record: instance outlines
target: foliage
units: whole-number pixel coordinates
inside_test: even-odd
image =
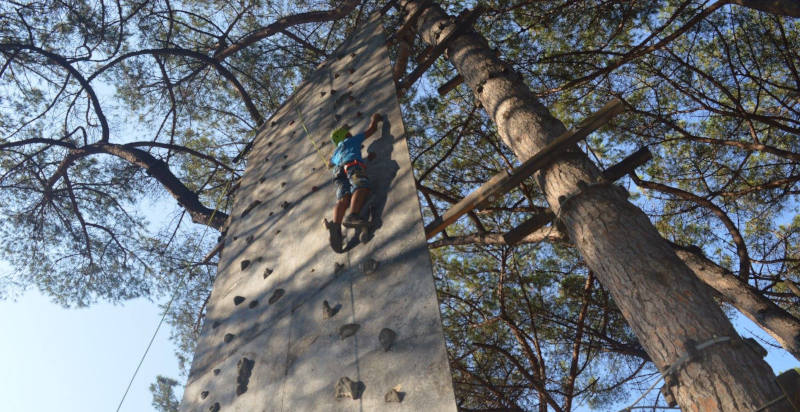
[[[86,306],[95,302],[175,296],[169,319],[184,368],[191,355],[215,273],[215,261],[202,259],[224,234],[231,189],[246,167],[240,159],[259,127],[292,92],[294,86],[328,56],[372,12],[385,6],[378,1],[118,1],[112,2],[39,0],[0,3],[0,198],[2,259],[12,263],[13,275],[0,279],[0,297],[34,286],[63,306]],[[619,181],[669,241],[695,247],[794,316],[799,316],[800,218],[797,214],[800,105],[800,19],[702,0],[580,1],[482,0],[478,2],[439,2],[453,15],[480,2],[483,12],[475,27],[552,112],[570,127],[616,96],[624,100],[627,110],[580,145],[601,167],[608,168],[639,147],[648,147],[655,159]],[[569,410],[580,405],[606,410],[638,387],[654,370],[609,296],[555,225],[548,225],[517,247],[490,240],[549,207],[533,178],[500,200],[467,215],[430,243],[459,404],[465,409]],[[424,219],[429,221],[495,174],[520,163],[501,141],[492,122],[463,83],[443,99],[434,89],[457,74],[442,58],[401,99]],[[172,380],[161,378],[151,387],[165,411],[172,406]],[[402,16],[389,9],[384,20],[387,33],[399,28]],[[410,50],[418,55],[425,47],[417,38]]]
[[[180,403],[174,393],[174,387],[179,384],[176,380],[158,375],[155,383],[150,384],[149,389],[153,396],[152,405],[157,412],[177,412]]]

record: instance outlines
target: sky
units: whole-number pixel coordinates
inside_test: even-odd
[[[0,301],[0,389],[1,409],[6,412],[112,412],[116,410],[131,377],[158,323],[161,314],[157,304],[141,299],[129,301],[124,305],[98,304],[83,309],[66,309],[50,302],[36,291],[30,291],[15,301]],[[169,327],[165,325],[159,333],[120,411],[131,412],[154,411],[148,387],[159,374],[183,381],[179,374],[178,363],[173,353],[174,345],[168,340]]]

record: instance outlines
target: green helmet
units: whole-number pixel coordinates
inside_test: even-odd
[[[346,139],[346,138],[349,133],[349,129],[346,127],[341,127],[333,131],[331,135],[331,139],[335,145],[337,145]]]

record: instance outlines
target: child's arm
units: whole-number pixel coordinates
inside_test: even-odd
[[[382,120],[382,116],[378,113],[374,113],[371,117],[369,126],[368,127],[364,132],[365,139],[368,138],[377,131],[377,123]]]

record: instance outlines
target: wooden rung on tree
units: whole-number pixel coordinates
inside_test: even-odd
[[[454,89],[463,82],[463,78],[460,74],[449,80],[437,89],[439,95],[442,97]]]
[[[504,241],[510,245],[516,244],[531,233],[543,227],[553,220],[555,216],[553,212],[549,210],[548,211],[534,215],[503,235]],[[635,168],[644,164],[652,158],[652,153],[645,147],[643,147],[616,164],[610,167],[603,172],[603,177],[608,181],[616,181],[626,174],[634,170]]]
[[[493,201],[497,195],[504,194],[516,187],[524,180],[556,159],[565,149],[583,139],[595,130],[607,122],[614,116],[624,111],[624,107],[620,99],[614,99],[594,114],[580,123],[576,127],[565,132],[519,166],[510,173],[504,172],[498,173],[480,187],[452,206],[438,219],[425,226],[426,238],[429,239],[439,233],[463,215],[485,203]]]

